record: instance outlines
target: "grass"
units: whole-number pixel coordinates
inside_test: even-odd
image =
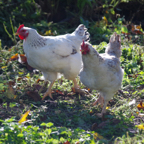
[[[143,93],[144,95],[144,69],[143,71],[144,59],[143,55],[144,51],[144,47],[140,45],[143,38],[141,35],[136,38],[132,37],[131,41],[127,40],[124,35],[121,35],[122,39],[122,50],[121,65],[125,71],[122,85],[122,89],[118,91],[108,105],[107,113],[103,119],[97,117],[95,114],[101,111],[100,106],[92,106],[92,103],[98,98],[98,93],[96,90],[90,91],[90,95],[81,96],[72,92],[72,82],[63,78],[55,82],[53,88],[53,93],[54,101],[47,97],[45,101],[40,101],[40,98],[46,90],[45,86],[40,96],[37,93],[44,81],[37,82],[42,72],[31,69],[27,64],[22,62],[20,58],[16,57],[12,59],[12,58],[16,53],[23,54],[22,43],[21,41],[17,41],[15,45],[9,48],[3,47],[0,42],[0,120],[0,143],[26,144],[37,143],[35,144],[48,143],[55,144],[59,143],[68,144],[89,144],[112,143],[116,144],[131,143],[144,143],[144,131],[138,128],[137,125],[144,124],[143,110],[138,111],[137,106],[144,98]],[[29,110],[30,110],[30,115],[26,118],[29,119],[22,124],[17,123],[23,114]],[[100,52],[104,52],[107,42],[102,42],[98,45],[93,46]],[[77,80],[81,88],[87,88],[82,85],[78,77]],[[129,105],[129,102],[135,99],[136,103]],[[103,33],[107,31],[112,33],[112,29],[108,29],[101,32]],[[139,43],[139,45],[132,42],[136,39]],[[91,25],[90,32],[94,29]],[[53,29],[47,33],[52,33]],[[106,35],[105,38],[109,39]]]

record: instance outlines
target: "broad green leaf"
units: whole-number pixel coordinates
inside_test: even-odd
[[[53,125],[53,123],[50,122],[45,125],[48,127],[54,126]]]

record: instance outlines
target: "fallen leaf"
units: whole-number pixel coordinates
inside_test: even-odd
[[[143,130],[144,130],[144,124],[140,124],[142,125],[136,125],[137,128]]]
[[[140,30],[141,29],[141,25],[135,25],[135,28]]]
[[[136,100],[134,98],[133,100],[129,102],[129,106],[132,105],[136,104]]]
[[[23,114],[21,118],[18,122],[18,123],[23,124],[21,123],[25,122],[27,117],[30,112],[30,110],[29,110],[24,114]]]
[[[139,112],[136,112],[136,114],[139,114]]]
[[[95,140],[100,140],[105,138],[102,136],[96,132],[95,132],[93,136]]]
[[[30,79],[30,77],[28,76],[25,77],[28,79]]]
[[[89,88],[86,90],[90,91],[90,88]]]
[[[18,62],[25,65],[27,69],[27,70],[32,71],[33,71],[34,68],[33,68],[28,64],[26,56],[23,54],[19,54],[18,57]]]
[[[47,35],[45,36],[50,35],[51,35],[52,31],[51,33],[51,30],[47,30],[49,31],[46,31],[44,35]]]
[[[3,66],[0,68],[4,69],[8,67],[7,66]]]
[[[105,13],[109,13],[107,9],[105,12]]]
[[[62,144],[71,144],[69,143],[71,142],[67,141]]]
[[[142,110],[140,109],[144,110],[144,104],[141,100],[140,102],[141,103],[137,105],[138,110]]]
[[[120,32],[125,35],[130,35],[130,33]]]
[[[24,63],[27,63],[27,59],[25,55],[24,54],[20,54],[21,61]]]
[[[36,83],[39,83],[40,79],[37,79]]]
[[[106,110],[110,109],[110,106],[108,106],[107,105]]]
[[[13,61],[18,59],[18,53],[16,53],[16,54],[12,56],[9,60],[9,61]]]
[[[14,99],[16,99],[17,95],[14,95]]]
[[[105,16],[101,18],[105,21],[106,25],[108,24],[108,21],[106,17]]]
[[[57,93],[63,95],[64,95],[64,93],[58,90],[56,90]]]
[[[18,71],[19,75],[23,75],[25,73],[23,72],[19,72]]]
[[[141,30],[141,26],[139,25],[132,25],[131,28],[132,33],[137,34],[143,34],[143,32]]]
[[[28,90],[27,95],[32,98],[35,102],[42,100],[41,99],[40,94],[39,96],[38,92],[33,91],[29,91]]]
[[[24,78],[20,77],[17,79],[19,81]]]

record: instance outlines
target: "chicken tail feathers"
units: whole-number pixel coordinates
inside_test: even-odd
[[[90,40],[90,35],[88,31],[87,33],[87,28],[82,24],[80,24],[75,31],[76,35],[77,35],[83,39],[81,40],[88,41]]]
[[[120,35],[119,35],[115,33],[111,36],[111,37],[108,45],[105,51],[106,53],[115,55],[117,58],[120,58],[121,54],[122,54],[121,49],[121,40]]]

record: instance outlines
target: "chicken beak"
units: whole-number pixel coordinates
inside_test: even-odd
[[[19,35],[20,34],[16,32],[15,35]]]

